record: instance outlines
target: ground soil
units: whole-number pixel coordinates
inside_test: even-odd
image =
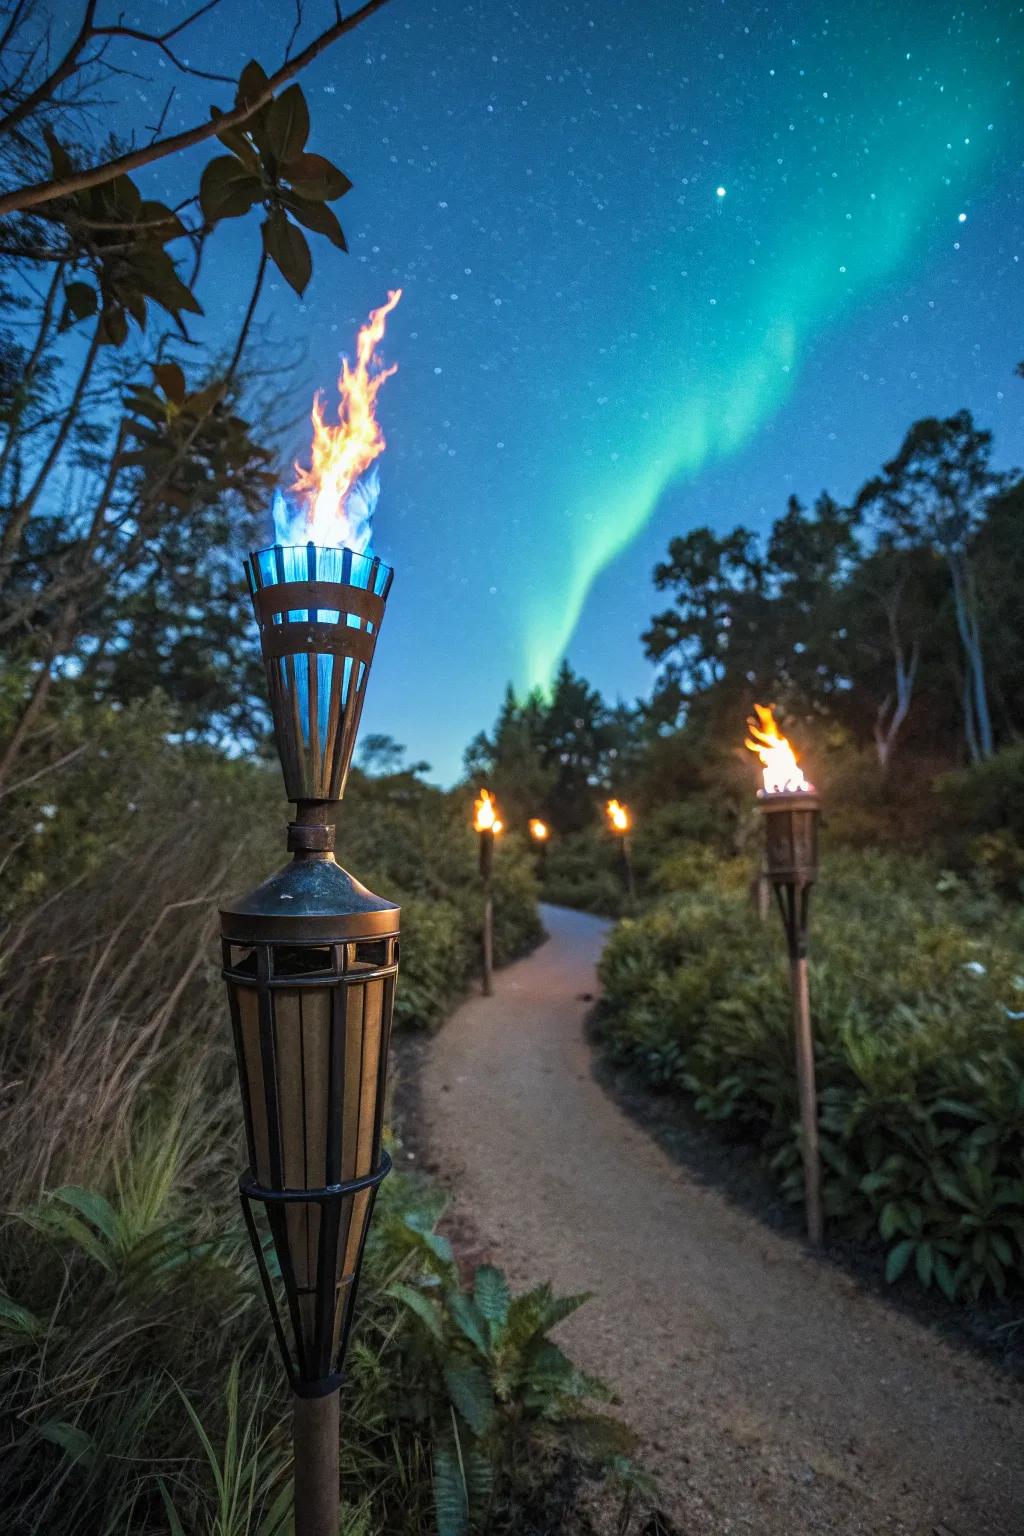
[[[494,997],[466,1001],[415,1062],[414,1160],[435,1169],[452,1191],[455,1231],[471,1258],[493,1258],[519,1286],[549,1277],[560,1291],[593,1291],[593,1299],[561,1327],[561,1340],[581,1365],[609,1382],[640,1441],[642,1459],[660,1480],[663,1510],[683,1536],[933,1536],[1024,1536],[1024,1394],[1017,1380],[806,1249],[787,1221],[766,1224],[747,1200],[681,1163],[620,1107],[593,1074],[584,1025],[597,989],[594,967],[609,925],[596,917],[545,907],[549,942],[496,977]]]

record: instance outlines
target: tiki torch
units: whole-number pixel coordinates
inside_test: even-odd
[[[536,850],[536,872],[539,880],[543,881],[546,870],[546,861],[549,836],[549,828],[543,820],[535,817],[530,819],[529,826],[530,834]]]
[[[479,868],[483,897],[482,966],[482,991],[485,996],[492,996],[493,946],[493,906],[492,883],[495,838],[504,829],[493,798],[488,790],[483,788],[474,804],[474,828],[479,836]]]
[[[364,888],[335,858],[335,821],[344,792],[393,571],[367,550],[374,479],[356,481],[385,445],[372,412],[376,393],[389,370],[373,372],[374,352],[397,291],[359,333],[356,365],[343,364],[337,427],[325,422],[318,397],[314,409],[312,466],[292,488],[305,496],[302,505],[275,497],[275,545],[250,554],[245,567],[260,640],[275,736],[287,797],[296,807],[286,840],[292,859],[249,894],[226,904],[221,912],[223,966],[237,1057],[248,1162],[239,1184],[244,1217],[294,1401],[295,1536],[337,1536],[339,1511],[339,1395],[364,1249],[377,1190],[391,1164],[381,1144],[386,1072],[399,954],[399,908]]]
[[[635,882],[631,854],[631,818],[627,807],[623,805],[615,798],[607,803],[606,812],[610,829],[620,840],[623,878],[629,905],[632,909],[636,904]]]
[[[823,1224],[814,1051],[809,1004],[807,960],[809,896],[818,872],[817,832],[819,809],[817,794],[800,769],[789,741],[778,732],[771,710],[755,704],[756,718],[748,721],[749,736],[745,745],[761,758],[764,785],[757,795],[765,826],[765,871],[775,890],[785,930],[790,961],[796,1065],[799,1098],[807,1235],[812,1245],[819,1247],[823,1239]]]

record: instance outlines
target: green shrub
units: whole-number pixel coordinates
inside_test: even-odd
[[[811,991],[820,1100],[825,1204],[833,1225],[862,1233],[874,1229],[888,1246],[887,1275],[894,1280],[910,1268],[923,1285],[938,1285],[950,1298],[1005,1292],[1024,1258],[1024,974],[1021,961],[1024,917],[973,887],[920,862],[851,853],[830,856],[812,917]],[[658,1089],[690,1095],[697,1110],[757,1140],[769,1155],[783,1188],[796,1201],[801,1194],[797,1109],[785,955],[775,920],[761,925],[738,887],[736,872],[728,869],[719,881],[663,902],[613,934],[601,963],[604,996],[599,1031],[604,1051]]]
[[[286,806],[277,765],[237,760],[174,739],[165,707],[155,698],[142,707],[65,720],[69,745],[85,749],[57,771],[4,800],[8,838],[0,911],[0,1077],[6,1086],[0,1117],[0,1458],[0,1527],[12,1536],[281,1536],[290,1512],[287,1394],[238,1208],[236,1180],[244,1159],[233,1054],[215,938],[217,899],[252,885],[285,861]],[[343,1471],[347,1531],[417,1536],[434,1525],[433,1467],[444,1467],[443,1435],[456,1433],[492,1470],[494,1530],[507,1529],[524,1479],[548,1468],[547,1427],[581,1414],[588,1383],[547,1351],[555,1301],[509,1304],[537,1311],[513,1380],[491,1376],[496,1407],[486,1435],[473,1430],[455,1385],[469,1342],[456,1339],[456,1319],[469,1317],[446,1243],[433,1229],[440,1207],[431,1192],[394,1176],[385,1184],[370,1242],[346,1393]],[[402,774],[374,780],[354,772],[339,820],[339,855],[366,883],[403,904],[403,947],[398,1022],[436,1027],[477,967],[480,900],[475,841],[459,799]],[[509,959],[539,937],[533,878],[526,852],[510,838],[496,862],[497,954]],[[442,1309],[450,1369],[423,1347],[421,1307],[386,1292],[400,1283]]]
[[[1002,895],[1024,898],[1024,744],[1003,749],[990,759],[966,770],[945,775],[937,780],[936,788],[943,815],[942,831],[949,857],[957,864],[984,873]]]

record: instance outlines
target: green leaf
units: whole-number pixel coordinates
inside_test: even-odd
[[[236,217],[246,214],[263,193],[262,181],[233,155],[217,156],[208,163],[203,172],[200,185],[200,204],[204,217],[211,223],[226,217]]]
[[[298,295],[302,296],[311,277],[312,263],[308,245],[300,230],[288,221],[282,210],[275,208],[262,225],[263,240],[267,254],[274,262],[281,274]]]
[[[240,75],[236,95],[236,105],[247,105],[256,99],[269,85],[268,77],[257,61],[253,60],[244,67]]]
[[[65,1421],[49,1420],[38,1426],[36,1432],[40,1438],[58,1446],[74,1460],[93,1461],[96,1455],[96,1444],[90,1435],[78,1426]]]
[[[88,282],[74,281],[67,284],[64,291],[67,306],[77,320],[89,318],[96,312],[98,300],[96,289]]]
[[[185,234],[183,223],[172,210],[162,203],[152,200],[144,200],[140,205],[137,223],[153,227],[146,232],[163,243]]]
[[[337,200],[351,189],[352,182],[342,171],[321,155],[305,153],[287,160],[281,167],[282,172],[291,183],[295,191],[304,198],[318,202]]]
[[[433,1455],[433,1476],[435,1512],[438,1536],[464,1536],[468,1529],[468,1503],[466,1486],[458,1456],[453,1445],[445,1444],[435,1447]]]
[[[494,1327],[499,1328],[505,1325],[508,1315],[510,1302],[510,1292],[507,1280],[503,1273],[492,1265],[481,1265],[475,1270],[474,1285],[474,1299],[479,1312]]]
[[[487,1328],[484,1320],[473,1301],[459,1291],[451,1291],[446,1294],[445,1299],[450,1315],[463,1335],[486,1357],[489,1353],[489,1340]]]
[[[935,1278],[941,1290],[949,1301],[955,1301],[957,1290],[957,1280],[946,1258],[940,1255],[936,1259],[934,1269]]]
[[[127,337],[128,331],[127,321],[123,306],[115,302],[106,304],[103,311],[99,335],[100,342],[118,347],[122,346]]]
[[[931,1245],[927,1243],[922,1243],[917,1246],[915,1257],[915,1264],[918,1277],[922,1285],[926,1289],[930,1288],[933,1273],[934,1257]]]
[[[338,248],[347,252],[347,242],[339,222],[333,211],[325,203],[306,202],[301,198],[287,193],[282,195],[282,201],[297,220],[308,229],[324,235]]]
[[[136,258],[131,271],[138,290],[173,315],[183,311],[202,315],[202,309],[194,295],[178,276],[172,258],[161,249],[151,249],[143,255]]]
[[[187,1536],[175,1509],[163,1478],[157,1478],[157,1485],[160,1493],[168,1523],[169,1536]]]
[[[887,1283],[893,1284],[904,1272],[914,1252],[917,1243],[912,1239],[904,1239],[891,1250],[887,1257],[885,1269],[885,1276]]]
[[[237,157],[249,171],[259,173],[259,156],[249,140],[243,127],[233,126],[217,130],[216,138]],[[211,118],[216,121],[225,115],[217,108],[211,106]]]
[[[404,1283],[398,1282],[388,1288],[387,1294],[400,1301],[412,1312],[416,1315],[438,1342],[443,1342],[444,1332],[436,1308],[423,1293]]]
[[[76,1210],[96,1227],[112,1245],[116,1243],[119,1235],[117,1215],[109,1201],[97,1192],[88,1190],[77,1186],[63,1186],[53,1192],[52,1197]]]
[[[32,1338],[44,1332],[47,1326],[43,1319],[9,1298],[0,1295],[0,1328]]]
[[[444,1379],[451,1401],[476,1436],[484,1434],[492,1422],[495,1407],[493,1395],[489,1380],[482,1367],[472,1361],[462,1361],[456,1360],[449,1363],[444,1370]]]
[[[310,125],[308,108],[301,86],[293,84],[273,100],[267,111],[264,128],[268,148],[280,165],[301,156],[308,137]]]
[[[182,370],[178,364],[171,362],[152,365],[154,375],[161,386],[167,399],[178,405],[184,402],[186,394],[186,387],[185,378]]]

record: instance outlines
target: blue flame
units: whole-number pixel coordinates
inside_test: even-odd
[[[372,466],[350,489],[343,503],[324,512],[315,501],[296,502],[279,489],[275,490],[272,505],[275,543],[285,547],[303,545],[312,542],[320,548],[346,548],[359,555],[372,556],[372,519],[380,493],[380,480],[377,466]]]

